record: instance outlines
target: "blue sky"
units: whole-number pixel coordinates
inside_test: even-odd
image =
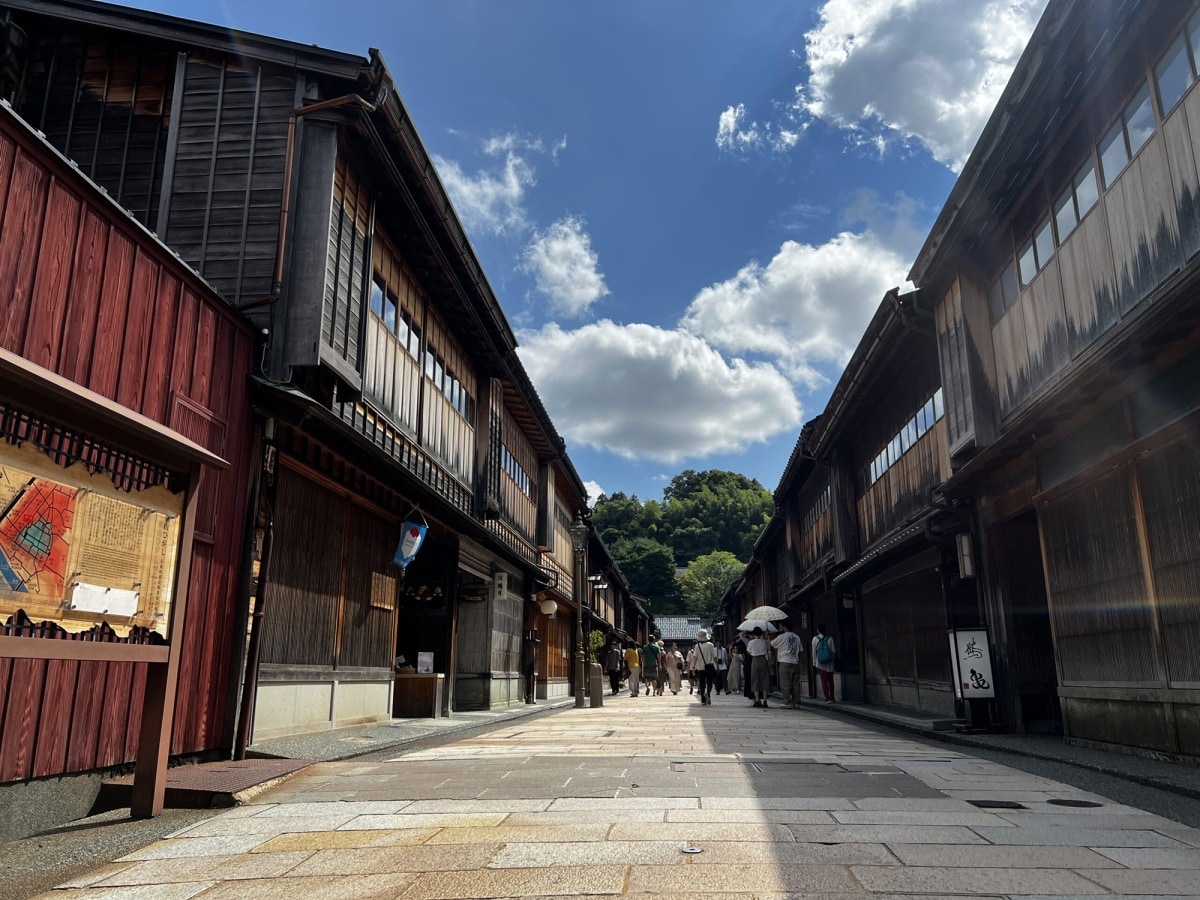
[[[595,489],[658,499],[668,480],[683,469],[725,468],[749,475],[773,490],[804,421],[819,413],[882,293],[903,279],[1044,7],[1045,0],[365,0],[235,3],[218,0],[135,0],[140,7],[362,55],[372,46],[381,50],[519,341],[521,357],[585,481]]]

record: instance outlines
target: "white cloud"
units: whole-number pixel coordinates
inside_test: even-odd
[[[806,58],[811,74],[802,91],[801,103],[808,113],[846,128],[871,131],[876,139],[889,135],[922,142],[936,159],[955,170],[960,169],[998,99],[1046,4],[1044,0],[830,0],[821,9],[819,26],[806,34]]]
[[[599,498],[606,495],[607,493],[600,484],[592,480],[586,480],[583,482],[587,495],[589,505],[594,505]]]
[[[804,60],[808,78],[796,86],[794,97],[774,107],[769,118],[746,124],[747,112],[743,104],[728,107],[719,118],[717,144],[724,150],[786,150],[796,145],[805,123],[815,118],[847,130],[852,144],[881,153],[893,142],[922,144],[935,159],[957,172],[963,165],[995,105],[1048,0],[828,0],[820,7],[818,25],[805,34]]]
[[[680,325],[729,353],[762,355],[771,359],[793,379],[812,387],[824,380],[816,366],[844,365],[885,292],[903,282],[909,256],[919,244],[920,231],[912,224],[917,204],[901,194],[892,204],[882,204],[872,192],[862,191],[853,196],[842,217],[843,225],[864,224],[860,231],[844,230],[820,245],[786,241],[766,265],[752,260],[729,279],[706,287],[691,302]]]
[[[750,364],[738,359],[729,362],[698,336],[644,324],[620,325],[604,319],[569,332],[552,323],[538,331],[521,335],[520,357],[561,433],[569,439],[629,458],[650,458],[669,464],[718,453],[735,452],[780,433],[794,431],[801,421],[801,407],[788,380],[770,364]]]
[[[569,316],[578,316],[586,312],[594,302],[609,293],[599,266],[598,256],[592,248],[589,236],[581,219],[568,216],[535,233],[523,255],[522,268],[533,276],[537,290],[548,298],[554,310]]]
[[[726,107],[719,117],[715,142],[720,151],[732,154],[744,153],[765,148],[777,152],[785,152],[793,148],[799,140],[805,125],[795,120],[795,116],[786,116],[783,125],[768,121],[761,124],[756,121],[746,122],[746,110],[744,104]]]
[[[505,154],[503,167],[493,170],[480,170],[473,175],[466,173],[457,162],[437,156],[433,157],[434,164],[458,215],[468,232],[484,232],[501,235],[522,231],[528,227],[528,220],[524,205],[525,191],[535,184],[534,169],[524,158],[511,151]]]

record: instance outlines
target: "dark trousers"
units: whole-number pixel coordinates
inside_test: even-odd
[[[716,681],[715,688],[718,694],[722,693],[727,691],[727,670],[719,670],[716,676]]]
[[[717,677],[715,674],[710,675],[703,666],[696,670],[699,688],[698,692],[702,698],[706,699],[710,698],[714,683]]]
[[[621,670],[619,669],[610,669],[609,674],[610,686],[613,694],[618,693],[620,684]]]

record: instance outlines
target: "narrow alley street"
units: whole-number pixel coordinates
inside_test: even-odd
[[[55,900],[87,898],[468,898],[648,895],[689,897],[1084,896],[1200,896],[1200,831],[1055,781],[972,756],[969,751],[873,730],[813,706],[798,710],[752,708],[741,696],[718,696],[707,708],[685,693],[660,697],[606,697],[605,708],[562,711],[382,762],[318,763],[242,807],[215,815],[44,895]]]

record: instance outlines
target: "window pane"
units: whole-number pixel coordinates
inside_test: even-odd
[[[370,298],[370,310],[382,318],[383,314],[383,302],[384,292],[382,287],[377,280],[373,280],[371,285]]]
[[[1046,217],[1039,225],[1035,232],[1034,241],[1036,248],[1038,268],[1044,268],[1054,255],[1054,242],[1050,219]]]
[[[1054,205],[1054,216],[1060,242],[1066,239],[1076,226],[1076,219],[1072,190],[1069,186],[1060,196]]]
[[[409,342],[409,316],[405,313],[397,317],[396,331],[400,344],[407,349]]]
[[[1200,16],[1196,16],[1187,26],[1187,33],[1189,42],[1191,47],[1193,60],[1200,60]]]
[[[417,326],[410,323],[410,332],[408,348],[410,354],[415,361],[420,359],[420,330]]]
[[[1100,147],[1102,178],[1106,189],[1111,186],[1128,161],[1121,121],[1117,121],[1101,142]]]
[[[925,409],[926,425],[927,429],[931,428],[936,418],[934,410],[934,402],[932,397],[927,403]]]
[[[395,298],[389,293],[385,294],[383,305],[383,319],[384,323],[389,330],[394,331],[396,326],[397,316],[397,308]]]
[[[943,394],[942,389],[939,388],[933,398],[935,420],[940,419],[942,416],[944,411],[943,406]]]
[[[1015,263],[1010,263],[1001,276],[1001,285],[1003,293],[1004,307],[1007,311],[1016,300],[1018,293],[1016,271]]]
[[[993,323],[999,322],[1004,316],[1004,290],[1000,285],[1000,279],[997,278],[988,289],[988,313],[991,315]]]
[[[1093,163],[1089,160],[1081,169],[1074,181],[1074,187],[1079,220],[1082,219],[1098,200],[1099,195]]]
[[[1037,265],[1035,257],[1033,240],[1029,240],[1020,250],[1018,256],[1018,262],[1021,286],[1024,287],[1029,285],[1037,273]]]
[[[1155,121],[1148,87],[1144,86],[1134,98],[1126,110],[1126,127],[1129,139],[1130,154],[1136,154],[1154,132],[1155,126]]]
[[[1164,116],[1173,108],[1190,85],[1192,80],[1192,74],[1183,37],[1181,36],[1171,47],[1155,70],[1155,74],[1160,104],[1160,109]]]

